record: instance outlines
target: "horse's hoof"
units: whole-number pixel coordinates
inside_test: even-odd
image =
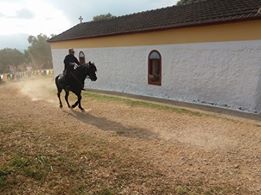
[[[61,105],[58,107],[61,109],[64,107]]]
[[[82,108],[80,108],[81,112],[85,112],[86,111]]]

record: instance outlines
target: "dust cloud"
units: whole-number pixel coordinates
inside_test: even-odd
[[[55,83],[53,78],[36,78],[38,79],[34,79],[22,81],[18,82],[16,85],[17,88],[20,93],[29,97],[33,101],[46,101],[53,104],[58,103],[58,100],[56,94],[56,88]]]
[[[226,136],[227,132],[221,129],[226,129],[226,127],[219,123],[217,123],[216,119],[208,116],[208,120],[202,120],[201,118],[195,117],[185,116],[181,117],[181,115],[173,115],[172,121],[176,121],[177,124],[173,126],[173,123],[163,124],[163,123],[156,127],[150,128],[155,130],[153,131],[158,134],[161,139],[172,142],[179,142],[189,144],[200,147],[210,150],[217,149],[228,149],[237,148],[238,142]],[[24,81],[17,83],[17,87],[22,94],[30,97],[32,101],[45,101],[50,103],[54,106],[58,107],[58,99],[56,95],[56,88],[54,80],[51,78],[46,78],[44,79],[37,79]],[[184,117],[189,121],[193,120],[194,123],[184,121]],[[62,96],[62,102],[63,100],[63,94]]]

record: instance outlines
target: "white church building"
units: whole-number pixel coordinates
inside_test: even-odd
[[[203,2],[180,6],[175,6],[132,14],[101,21],[94,21],[78,24],[49,40],[52,51],[54,69],[55,75],[61,73],[64,67],[63,60],[67,54],[69,48],[74,48],[78,58],[80,53],[85,55],[86,61],[95,62],[98,70],[97,75],[99,79],[95,82],[86,82],[86,88],[118,92],[198,104],[203,104],[254,113],[261,113],[261,0],[208,0]]]

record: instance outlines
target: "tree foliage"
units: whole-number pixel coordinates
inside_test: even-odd
[[[30,45],[25,53],[31,60],[33,64],[36,68],[50,68],[52,67],[52,63],[51,50],[50,46],[47,42],[48,37],[46,35],[40,34],[41,35],[34,36],[30,36],[28,37],[28,41]]]
[[[203,1],[207,1],[205,0],[181,0],[177,2],[177,5],[184,5],[194,3],[202,2]]]
[[[10,72],[9,71],[9,66],[11,65],[17,67],[19,65],[23,64],[25,61],[25,57],[23,53],[16,49],[5,48],[5,49],[0,50],[0,73]]]
[[[104,14],[98,15],[93,17],[93,21],[98,21],[112,19],[116,17],[117,16],[114,16],[110,13],[106,14]]]
[[[47,42],[48,37],[46,35],[40,34],[41,35],[34,36],[30,36],[28,37],[29,47],[23,52],[20,51],[16,49],[5,48],[5,49],[0,50],[0,73],[5,73],[10,71],[9,68],[10,66],[14,66],[19,69],[22,65],[27,66],[31,66],[35,69],[52,68],[51,48]]]

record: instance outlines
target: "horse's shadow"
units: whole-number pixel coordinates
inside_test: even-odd
[[[118,122],[110,120],[106,118],[102,117],[98,117],[91,114],[87,112],[79,112],[72,110],[68,112],[67,111],[63,111],[67,113],[71,116],[87,124],[92,125],[104,131],[109,131],[116,132],[117,135],[126,137],[130,138],[147,139],[157,139],[159,135],[149,130],[141,128],[129,126],[126,126]]]

